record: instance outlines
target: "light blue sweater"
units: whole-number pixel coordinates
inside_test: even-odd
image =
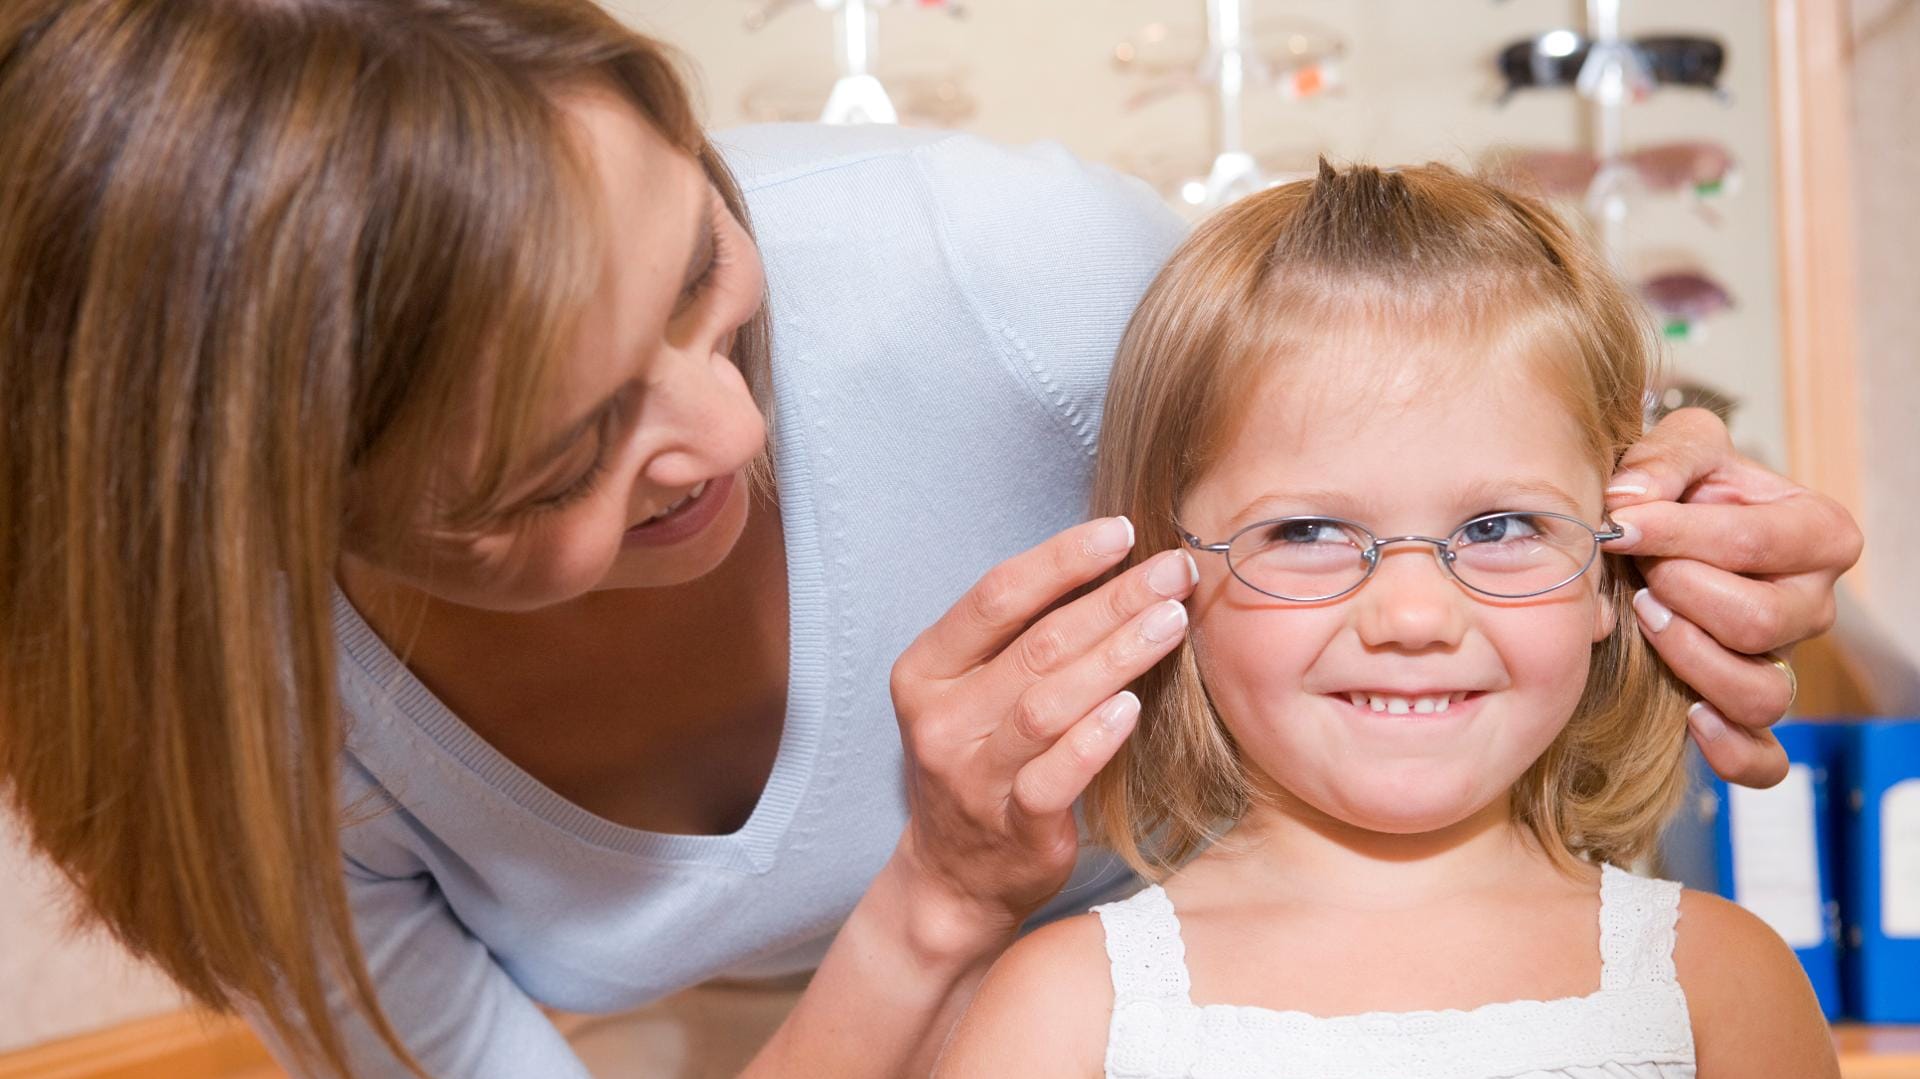
[[[789,569],[791,680],[784,734],[768,784],[746,826],[731,836],[670,836],[617,826],[568,803],[493,750],[413,679],[343,598],[336,603],[344,701],[352,716],[343,797],[354,821],[343,833],[350,900],[372,972],[396,1028],[435,1076],[562,1079],[586,1074],[534,1003],[590,1013],[629,1008],[714,976],[772,976],[811,968],[893,847],[905,821],[901,753],[886,683],[893,659],[989,566],[1082,518],[1108,366],[1130,311],[1183,228],[1143,185],[1082,164],[1054,146],[1012,151],[967,135],[790,126],[741,130],[720,140],[745,189],[765,259],[774,323],[774,446]],[[1090,854],[1049,915],[1083,910],[1126,882],[1107,858]],[[366,1029],[349,1027],[365,1076],[398,1073]]]

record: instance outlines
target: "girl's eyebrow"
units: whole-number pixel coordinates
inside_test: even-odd
[[[1345,517],[1368,525],[1367,514],[1375,505],[1375,498],[1363,492],[1328,488],[1290,488],[1263,494],[1247,504],[1226,523],[1229,532],[1269,517],[1304,512]],[[1552,481],[1537,477],[1518,477],[1510,479],[1474,481],[1460,488],[1456,496],[1464,513],[1491,509],[1525,509],[1534,507],[1514,504],[1516,499],[1541,500],[1552,504],[1551,508],[1579,516],[1582,508],[1578,500]]]
[[[1234,530],[1252,522],[1274,516],[1277,511],[1282,515],[1302,512],[1301,507],[1310,507],[1317,515],[1333,511],[1336,516],[1356,516],[1371,507],[1372,501],[1368,496],[1351,491],[1326,488],[1289,488],[1263,494],[1247,504],[1226,523],[1229,530]]]
[[[1554,503],[1554,507],[1578,516],[1582,508],[1580,502],[1560,486],[1542,477],[1517,477],[1496,481],[1478,481],[1462,488],[1460,494],[1463,501],[1481,503],[1493,508],[1527,508],[1531,507],[1495,505],[1520,496],[1541,499]]]

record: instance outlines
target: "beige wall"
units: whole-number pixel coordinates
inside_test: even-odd
[[[162,977],[131,960],[109,940],[70,932],[65,889],[54,873],[26,850],[12,820],[0,813],[0,1053],[180,1007],[182,998]]]
[[[1869,558],[1863,601],[1913,661],[1920,664],[1920,562],[1909,555],[1920,543],[1920,445],[1915,422],[1920,413],[1920,196],[1920,123],[1914,109],[1920,98],[1920,4],[1910,0],[1854,0],[1854,157],[1860,308],[1861,451],[1866,464],[1863,487]]]

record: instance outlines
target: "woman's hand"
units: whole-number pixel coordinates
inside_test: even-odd
[[[1183,601],[1198,577],[1185,551],[1166,551],[1051,612],[1052,605],[1120,562],[1133,543],[1133,527],[1122,517],[1078,525],[993,568],[905,652],[892,670],[891,690],[906,750],[910,820],[896,857],[923,914],[921,925],[935,949],[1001,948],[1021,922],[1066,883],[1075,863],[1079,843],[1072,807],[1083,789],[1133,730],[1140,702],[1124,688],[1174,648],[1188,627]]]
[[[1771,786],[1786,775],[1787,757],[1768,729],[1791,705],[1792,681],[1768,656],[1827,630],[1835,619],[1834,583],[1860,556],[1863,535],[1841,505],[1739,456],[1719,418],[1702,409],[1681,409],[1670,414],[1625,456],[1607,491],[1611,519],[1628,533],[1607,549],[1634,555],[1649,587],[1634,599],[1641,629],[1673,671],[1703,698],[1689,714],[1690,727],[1708,763],[1723,779],[1749,786]]]

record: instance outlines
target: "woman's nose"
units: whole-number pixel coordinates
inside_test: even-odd
[[[651,423],[663,436],[644,468],[648,478],[662,487],[684,486],[740,469],[759,454],[765,443],[767,426],[738,367],[725,354],[715,351],[704,357],[684,357],[671,376],[649,388],[646,410],[655,414],[640,417],[643,431]]]
[[[1465,632],[1467,598],[1458,582],[1440,565],[1437,550],[1424,542],[1381,548],[1378,568],[1357,595],[1359,635],[1365,644],[1375,647],[1395,647],[1412,650],[1457,645]]]

